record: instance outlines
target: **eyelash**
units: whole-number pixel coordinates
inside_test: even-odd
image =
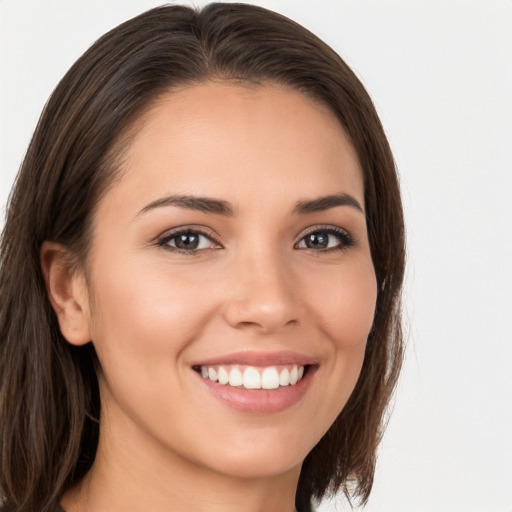
[[[186,249],[170,246],[169,243],[180,236],[187,235],[198,235],[207,238],[210,242],[220,246],[221,244],[217,241],[215,236],[211,233],[206,232],[200,229],[193,228],[187,227],[189,228],[181,228],[166,234],[157,241],[157,245],[165,248],[173,252],[190,255],[196,255],[206,249]]]
[[[324,253],[338,251],[345,251],[354,246],[357,242],[353,236],[343,229],[331,226],[315,226],[302,235],[301,239],[294,246],[295,249],[301,249],[297,246],[308,236],[315,234],[320,234],[335,235],[339,240],[339,244],[333,247],[322,248],[318,249],[306,248],[316,252]],[[189,255],[196,255],[208,248],[198,249],[185,249],[171,246],[169,243],[180,236],[187,235],[196,235],[207,238],[212,243],[221,246],[220,242],[216,238],[212,233],[208,233],[200,229],[190,228],[182,228],[166,234],[157,241],[157,245],[165,248],[173,252]]]
[[[357,240],[344,229],[332,226],[316,226],[303,234],[299,242],[295,246],[297,249],[297,245],[301,242],[308,236],[314,234],[322,234],[335,235],[340,241],[339,245],[331,247],[315,250],[315,252],[320,252],[322,253],[338,251],[345,251],[356,245]]]

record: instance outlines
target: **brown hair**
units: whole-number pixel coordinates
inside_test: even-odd
[[[120,25],[98,40],[70,69],[53,93],[42,114],[11,195],[1,242],[0,307],[0,422],[0,484],[6,509],[18,512],[51,511],[63,493],[78,482],[92,465],[98,440],[100,407],[93,345],[80,348],[69,345],[62,336],[45,290],[39,256],[43,241],[50,240],[64,244],[83,264],[87,252],[91,220],[95,206],[117,172],[122,136],[158,95],[170,89],[211,79],[271,82],[294,88],[330,107],[346,129],[358,154],[364,175],[367,222],[371,251],[378,284],[378,296],[374,324],[368,340],[362,372],[351,397],[334,424],[304,460],[296,497],[297,507],[308,511],[311,500],[341,489],[350,498],[358,497],[366,503],[372,486],[378,444],[382,434],[385,412],[398,376],[403,348],[400,326],[400,293],[404,268],[404,229],[398,182],[391,151],[370,97],[352,71],[330,47],[299,25],[282,16],[260,7],[240,4],[212,4],[199,11],[182,6],[158,7]]]

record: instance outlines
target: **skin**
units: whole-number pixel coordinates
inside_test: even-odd
[[[294,495],[303,459],[329,428],[352,392],[361,368],[376,301],[376,284],[367,235],[364,212],[349,204],[302,214],[293,211],[297,202],[342,193],[351,195],[364,208],[363,175],[354,149],[331,110],[295,91],[271,85],[249,86],[213,82],[186,88],[164,95],[135,126],[135,136],[123,160],[120,177],[100,201],[93,222],[94,234],[87,264],[87,280],[82,272],[69,270],[64,263],[65,248],[48,241],[43,247],[42,261],[51,300],[66,339],[75,346],[93,341],[101,366],[99,374],[102,408],[100,443],[93,467],[82,483],[64,496],[62,503],[68,512],[163,511],[294,511]],[[313,358],[317,368],[303,397],[291,407],[273,414],[252,414],[233,409],[213,395],[190,366],[195,362],[240,351],[273,352],[288,350]],[[213,198],[229,202],[234,214],[227,216],[166,205],[142,211],[148,205],[164,197],[179,194]],[[159,245],[163,236],[184,225],[206,233],[198,250],[186,253],[173,250],[174,239]],[[312,229],[327,236],[330,249],[306,247],[304,236]],[[326,233],[327,228],[341,229],[355,240],[353,246],[345,245],[338,235]]]

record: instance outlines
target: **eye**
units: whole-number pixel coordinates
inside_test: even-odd
[[[347,249],[355,244],[355,241],[349,233],[339,228],[330,227],[330,228],[315,229],[315,230],[308,233],[302,238],[296,246],[296,248],[303,249],[310,249],[322,251],[337,250],[343,250]]]
[[[196,252],[207,249],[214,249],[219,248],[219,245],[213,240],[211,236],[199,231],[188,228],[166,234],[164,237],[159,240],[158,245],[181,252]]]

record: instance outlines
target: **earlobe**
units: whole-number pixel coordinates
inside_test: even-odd
[[[57,316],[61,332],[68,342],[74,345],[83,345],[91,341],[89,306],[89,301],[86,283],[83,273],[72,268],[67,257],[67,248],[59,243],[45,241],[42,246],[40,254],[41,265],[49,300]]]

